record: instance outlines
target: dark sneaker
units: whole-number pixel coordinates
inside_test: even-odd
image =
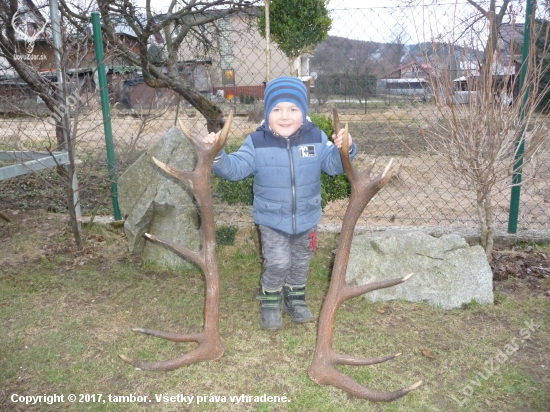
[[[283,288],[283,293],[284,301],[283,310],[290,315],[293,322],[302,323],[310,322],[314,320],[313,316],[307,305],[305,298],[305,285],[296,286],[285,284]]]
[[[260,327],[264,330],[274,330],[282,328],[282,294],[281,290],[275,291],[265,291],[262,286],[257,298],[260,302]]]

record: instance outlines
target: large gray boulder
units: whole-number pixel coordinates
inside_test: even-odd
[[[199,224],[199,215],[190,190],[182,183],[165,173],[153,163],[152,157],[178,169],[190,171],[194,169],[197,163],[196,150],[180,130],[173,126],[154,146],[145,153],[122,174],[118,181],[118,200],[122,215],[126,216],[124,226],[130,252],[141,255],[144,260],[172,268],[188,268],[192,264],[165,247],[155,244],[144,237],[145,232],[184,246],[197,251],[200,245]]]
[[[402,277],[410,273],[415,273],[407,282],[396,286],[371,292],[364,295],[368,301],[375,302],[397,299],[414,302],[421,302],[447,309],[457,308],[474,300],[481,304],[489,304],[493,302],[492,272],[487,260],[484,250],[481,246],[469,246],[463,238],[456,234],[450,234],[437,238],[419,231],[406,232],[389,231],[356,235],[353,240],[346,278],[349,285],[360,285],[387,279]]]

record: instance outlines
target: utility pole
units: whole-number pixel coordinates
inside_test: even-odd
[[[270,0],[265,0],[265,17],[266,25],[265,29],[266,37],[265,35],[266,41],[266,78],[265,76],[266,86],[270,79],[271,54],[270,43],[270,11],[269,13]]]
[[[57,93],[59,105],[65,109],[60,120],[63,139],[63,145],[69,156],[69,164],[66,169],[71,179],[71,183],[73,199],[73,203],[76,221],[79,232],[81,229],[81,220],[82,218],[75,162],[75,147],[70,135],[70,122],[69,105],[67,99],[66,86],[60,52],[62,45],[60,22],[60,18],[57,0],[49,0],[52,35],[52,39],[54,47],[54,59],[56,71],[57,87]]]

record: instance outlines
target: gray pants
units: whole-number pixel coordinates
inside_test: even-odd
[[[261,280],[261,284],[265,290],[279,290],[285,282],[290,285],[305,285],[310,261],[313,253],[316,249],[317,241],[317,237],[316,226],[306,232],[295,235],[290,235],[262,225],[259,225],[262,246],[263,264],[263,270]]]

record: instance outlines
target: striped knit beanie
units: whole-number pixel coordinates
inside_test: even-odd
[[[302,113],[304,123],[308,112],[307,93],[306,88],[301,80],[295,77],[279,77],[269,82],[266,87],[264,95],[265,109],[265,120],[268,124],[269,115],[271,111],[278,103],[285,102],[290,102],[296,104]]]

